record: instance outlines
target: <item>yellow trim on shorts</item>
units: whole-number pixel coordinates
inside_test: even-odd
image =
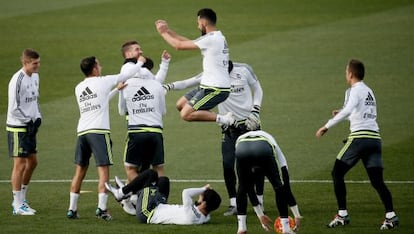
[[[236,142],[236,148],[239,142],[246,142],[261,141],[265,141],[271,146],[273,151],[273,155],[276,156],[276,153],[274,145],[265,137],[263,136],[249,136],[241,138]]]
[[[26,127],[11,127],[7,126],[6,129],[7,131],[12,132],[27,132],[27,131]]]
[[[79,131],[77,135],[80,136],[91,133],[100,134],[110,133],[110,130],[98,129],[89,129],[91,130],[87,130],[80,132]]]
[[[149,211],[147,209],[149,201],[150,193],[150,187],[146,187],[143,189],[143,193],[141,205],[141,211],[147,218],[147,223],[150,223],[150,221],[152,217],[155,210],[155,207],[153,210]]]
[[[125,145],[124,150],[123,157],[123,161],[125,164],[127,152],[128,149],[129,139],[130,141],[129,136],[127,136]]]
[[[381,137],[380,134],[378,132],[363,130],[359,131],[356,131],[349,134],[347,141],[343,147],[338,154],[336,158],[340,160],[353,141],[355,139],[359,139],[363,138],[370,139],[379,139],[380,141]]]
[[[346,151],[352,143],[353,142],[353,138],[348,138],[348,140],[347,141],[338,154],[336,158],[339,160],[341,159]]]
[[[18,132],[13,132],[13,156],[15,156],[19,155],[19,147],[20,143],[19,142]]]
[[[381,137],[379,133],[378,132],[368,131],[361,130],[361,131],[352,132],[349,136],[348,138],[350,139],[361,138],[366,138],[377,139],[381,139]]]
[[[113,164],[113,157],[111,145],[111,141],[110,137],[109,132],[104,134],[105,135],[105,139],[107,148],[108,155],[110,164]]]
[[[214,91],[210,93],[206,96],[205,96],[196,103],[193,107],[193,109],[197,110],[202,106],[209,101],[214,97],[218,95],[222,92],[229,92],[231,91],[230,88],[222,88],[212,87],[208,86],[200,85],[200,88],[205,89],[209,89],[214,90]]]
[[[132,129],[128,130],[128,133],[141,133],[146,132],[161,133],[162,135],[163,131],[163,130],[159,128],[151,127],[140,127],[137,129]]]

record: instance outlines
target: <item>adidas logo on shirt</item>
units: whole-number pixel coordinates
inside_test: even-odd
[[[150,94],[150,93],[145,87],[141,87],[137,92],[132,99],[132,103],[133,102],[145,100],[154,99],[154,95]]]
[[[81,94],[79,98],[80,98],[80,102],[86,101],[87,100],[92,99],[97,97],[97,94],[92,92],[89,88],[90,87],[86,87],[84,91]]]
[[[366,99],[365,100],[365,105],[372,106],[376,106],[376,103],[373,97],[369,91],[368,94],[368,95]]]

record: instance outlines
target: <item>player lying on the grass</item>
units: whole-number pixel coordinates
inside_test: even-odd
[[[114,187],[108,183],[105,183],[106,188],[112,193],[118,202],[126,198],[132,193],[136,192],[138,195],[136,210],[136,215],[139,221],[143,223],[160,224],[174,224],[183,225],[202,224],[207,222],[211,219],[209,213],[215,210],[220,206],[221,200],[220,195],[214,190],[208,184],[200,188],[188,188],[183,190],[182,195],[182,204],[167,204],[167,200],[169,195],[170,185],[168,177],[163,176],[159,178],[156,171],[149,169],[140,174],[128,184],[124,185],[122,181],[117,177],[114,178],[119,189]],[[198,199],[194,204],[192,197],[198,195]]]

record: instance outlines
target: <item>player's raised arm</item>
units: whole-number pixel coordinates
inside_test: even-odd
[[[178,50],[187,50],[198,49],[198,46],[191,40],[180,35],[169,29],[167,22],[163,20],[157,20],[155,23],[157,30],[164,40],[173,47]]]

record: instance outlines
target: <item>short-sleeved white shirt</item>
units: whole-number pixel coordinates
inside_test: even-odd
[[[201,80],[201,85],[213,87],[228,88],[230,87],[230,83],[228,69],[229,53],[229,49],[225,38],[221,31],[213,31],[194,40],[194,43],[198,46],[201,51],[203,58],[203,72]]]

